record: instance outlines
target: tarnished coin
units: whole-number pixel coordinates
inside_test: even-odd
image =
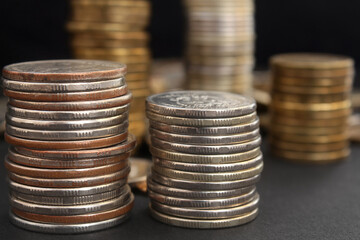
[[[168,196],[156,193],[149,189],[148,193],[152,203],[156,202],[170,206],[174,206],[184,208],[207,209],[212,209],[229,208],[231,207],[245,204],[252,200],[256,195],[256,191],[255,189],[249,192],[242,195],[221,199],[189,199],[173,197]]]
[[[258,208],[250,212],[237,217],[217,220],[201,220],[195,219],[181,218],[163,214],[155,210],[150,207],[150,211],[152,216],[156,219],[164,223],[180,227],[192,228],[205,229],[212,229],[232,227],[240,225],[245,224],[255,219],[258,214]]]
[[[116,225],[120,224],[129,218],[130,214],[128,213],[115,218],[97,222],[78,224],[54,224],[35,222],[26,220],[22,218],[18,217],[10,211],[10,220],[13,224],[17,226],[31,231],[48,233],[61,234],[69,234],[86,233],[100,230],[105,229],[116,226]]]
[[[224,219],[236,217],[250,212],[258,208],[259,199],[259,195],[256,195],[251,201],[239,206],[221,209],[210,209],[206,210],[195,208],[184,208],[177,206],[170,206],[156,202],[151,201],[151,208],[161,213],[173,216],[185,218],[196,219]]]
[[[152,146],[151,145],[150,150],[153,156],[163,159],[171,161],[180,162],[200,164],[224,164],[237,162],[246,161],[257,157],[262,154],[259,147],[258,147],[249,151],[245,152],[230,154],[212,155],[208,155],[190,154],[168,151]]]
[[[187,126],[171,125],[158,122],[154,121],[149,121],[151,128],[170,133],[180,134],[184,135],[197,136],[209,135],[214,136],[226,136],[234,134],[239,134],[249,132],[256,130],[259,126],[259,120],[257,117],[254,121],[249,123],[238,125],[222,127],[195,127]]]
[[[162,115],[193,118],[213,118],[232,117],[236,117],[250,114],[256,112],[256,103],[254,99],[235,94],[218,92],[204,91],[178,91],[174,92],[162,93],[148,97],[146,102],[148,111],[151,111]]]
[[[207,145],[196,145],[186,144],[172,143],[165,141],[152,137],[151,142],[153,146],[161,149],[183,153],[196,154],[202,155],[231,154],[245,152],[252,150],[260,146],[261,142],[261,136],[250,140],[246,142],[237,144],[221,145],[213,145],[215,146]]]
[[[37,61],[18,63],[5,66],[2,73],[3,77],[10,80],[38,82],[84,82],[120,78],[124,76],[127,70],[125,65],[118,63],[106,61],[92,60],[48,60],[44,61]]]

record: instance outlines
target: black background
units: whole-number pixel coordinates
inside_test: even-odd
[[[284,52],[304,51],[313,52],[324,52],[349,55],[360,61],[360,30],[358,24],[360,20],[360,1],[351,0],[256,0],[257,66],[266,66],[269,57],[274,54]],[[62,0],[1,0],[0,7],[0,25],[1,29],[0,46],[0,67],[10,63],[31,60],[67,58],[71,57],[68,42],[68,37],[64,26],[69,14],[68,1]],[[184,29],[185,29],[183,8],[180,0],[152,0],[153,15],[149,29],[152,36],[151,47],[155,58],[164,57],[180,57],[182,53]]]

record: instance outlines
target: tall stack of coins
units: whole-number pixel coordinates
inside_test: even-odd
[[[250,94],[252,87],[252,71],[254,63],[254,41],[255,37],[254,30],[254,5],[253,0],[184,0],[186,5],[188,21],[187,51],[186,55],[187,79],[187,88],[197,90],[217,90]]]
[[[129,129],[134,133],[139,143],[144,136],[146,131],[145,126],[145,100],[149,93],[148,82],[151,60],[150,51],[148,48],[149,35],[145,30],[149,22],[151,8],[148,0],[75,0],[71,0],[72,13],[67,27],[72,36],[71,43],[74,57],[80,59],[98,59],[114,61],[126,64],[128,68],[127,81],[128,86],[133,95],[133,99],[129,117],[130,123]]]
[[[270,128],[272,149],[275,155],[286,159],[304,162],[314,162],[319,163],[330,162],[344,159],[350,154],[349,143],[348,122],[351,112],[351,103],[350,96],[354,72],[352,59],[342,56],[322,54],[303,54],[283,54],[275,56],[271,59],[272,71],[272,83],[271,124]]]
[[[9,178],[11,212],[10,217],[13,223],[28,230],[57,233],[76,233],[93,231],[111,227],[126,220],[133,205],[134,198],[127,183],[127,177],[129,173],[128,157],[135,144],[135,137],[128,133],[128,114],[131,95],[128,91],[124,76],[126,69],[125,65],[104,61],[80,60],[54,60],[19,63],[5,66],[3,70],[3,78],[4,94],[9,97],[5,138],[10,146],[5,162]]]
[[[263,165],[262,155],[260,149],[259,121],[256,112],[256,104],[254,100],[240,95],[222,92],[192,91],[179,91],[154,95],[147,98],[147,116],[150,120],[151,150],[153,161],[152,173],[148,178],[148,191],[151,202],[150,207],[151,213],[154,218],[165,223],[178,226],[192,228],[222,228],[240,225],[253,220],[258,215],[258,208],[259,196],[256,191],[255,184],[259,180]]]

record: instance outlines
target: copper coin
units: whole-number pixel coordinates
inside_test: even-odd
[[[136,139],[133,134],[129,134],[129,135],[126,141],[120,144],[113,146],[104,148],[96,149],[89,149],[73,151],[69,150],[41,150],[31,149],[20,147],[15,147],[16,151],[21,154],[33,157],[64,160],[68,159],[72,160],[79,159],[95,158],[102,157],[107,157],[125,153],[130,151],[134,148],[136,143]]]
[[[4,89],[4,95],[10,98],[33,101],[41,101],[60,102],[75,101],[98,100],[107,99],[117,97],[124,95],[128,93],[127,85],[125,85],[120,87],[103,90],[97,91],[80,92],[60,93],[41,93],[25,92],[17,91],[6,89]]]
[[[4,135],[7,142],[12,145],[19,146],[27,148],[40,149],[68,150],[85,149],[89,149],[100,148],[114,145],[120,143],[124,142],[128,137],[128,133],[124,131],[124,133],[108,137],[97,139],[86,140],[76,141],[46,141],[32,140],[24,139],[12,136],[5,133]]]
[[[103,221],[109,219],[115,218],[119,216],[128,213],[132,209],[134,202],[134,196],[131,194],[129,201],[124,205],[118,208],[107,211],[80,215],[65,216],[45,215],[37,214],[21,211],[15,208],[12,208],[13,213],[22,218],[33,221],[38,222],[49,223],[70,224],[74,224],[94,222]]]
[[[6,158],[5,162],[5,166],[8,171],[19,175],[37,178],[55,179],[59,179],[76,178],[97,176],[114,173],[123,169],[128,166],[127,161],[123,161],[109,165],[106,165],[92,168],[78,169],[50,169],[38,168],[23,166],[17,164],[10,161]]]
[[[45,61],[35,61],[18,63],[5,66],[2,72],[3,77],[12,80],[39,82],[84,82],[98,80],[111,79],[123,77],[126,73],[127,69],[125,65],[116,62],[93,60],[47,60]]]

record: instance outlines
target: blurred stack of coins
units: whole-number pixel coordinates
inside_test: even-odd
[[[10,145],[8,155],[5,159],[5,165],[8,171],[10,191],[11,220],[14,224],[33,231],[60,233],[76,233],[94,231],[110,227],[120,223],[127,219],[133,204],[134,198],[127,183],[127,177],[130,171],[128,160],[131,151],[135,146],[135,137],[128,133],[128,114],[131,96],[127,88],[124,76],[126,69],[125,65],[104,61],[80,60],[55,60],[19,63],[6,66],[3,70],[3,78],[4,94],[9,97],[5,138]]]
[[[154,218],[165,223],[178,226],[192,228],[221,228],[234,226],[246,223],[254,219],[258,213],[259,196],[256,191],[255,183],[259,180],[263,166],[262,155],[260,149],[259,121],[256,112],[256,104],[254,100],[235,94],[220,92],[194,91],[179,91],[154,95],[147,98],[147,116],[150,122],[151,150],[153,161],[152,173],[148,178],[148,191],[151,202],[150,207],[151,213]]]
[[[148,85],[148,81],[151,61],[150,51],[148,47],[149,38],[148,34],[145,30],[149,23],[151,8],[148,0],[71,0],[72,14],[67,27],[72,36],[71,43],[74,57],[80,59],[96,59],[107,60],[125,63],[128,69],[127,80],[127,84],[133,95],[133,99],[129,119],[130,123],[129,130],[136,136],[139,143],[143,138],[146,132],[145,121],[145,99],[150,94]]]
[[[245,94],[251,93],[252,87],[252,73],[254,62],[254,42],[255,38],[254,27],[254,0],[184,0],[186,5],[188,22],[187,50],[186,57],[187,79],[187,88],[196,90],[216,90],[234,92]]]
[[[317,162],[321,163],[335,161],[346,158],[350,153],[349,144],[348,121],[351,114],[351,102],[350,97],[354,72],[352,59],[341,56],[322,54],[302,54],[283,54],[275,56],[271,59],[272,71],[272,88],[271,121],[270,129],[272,149],[275,155],[286,159],[304,162]]]

